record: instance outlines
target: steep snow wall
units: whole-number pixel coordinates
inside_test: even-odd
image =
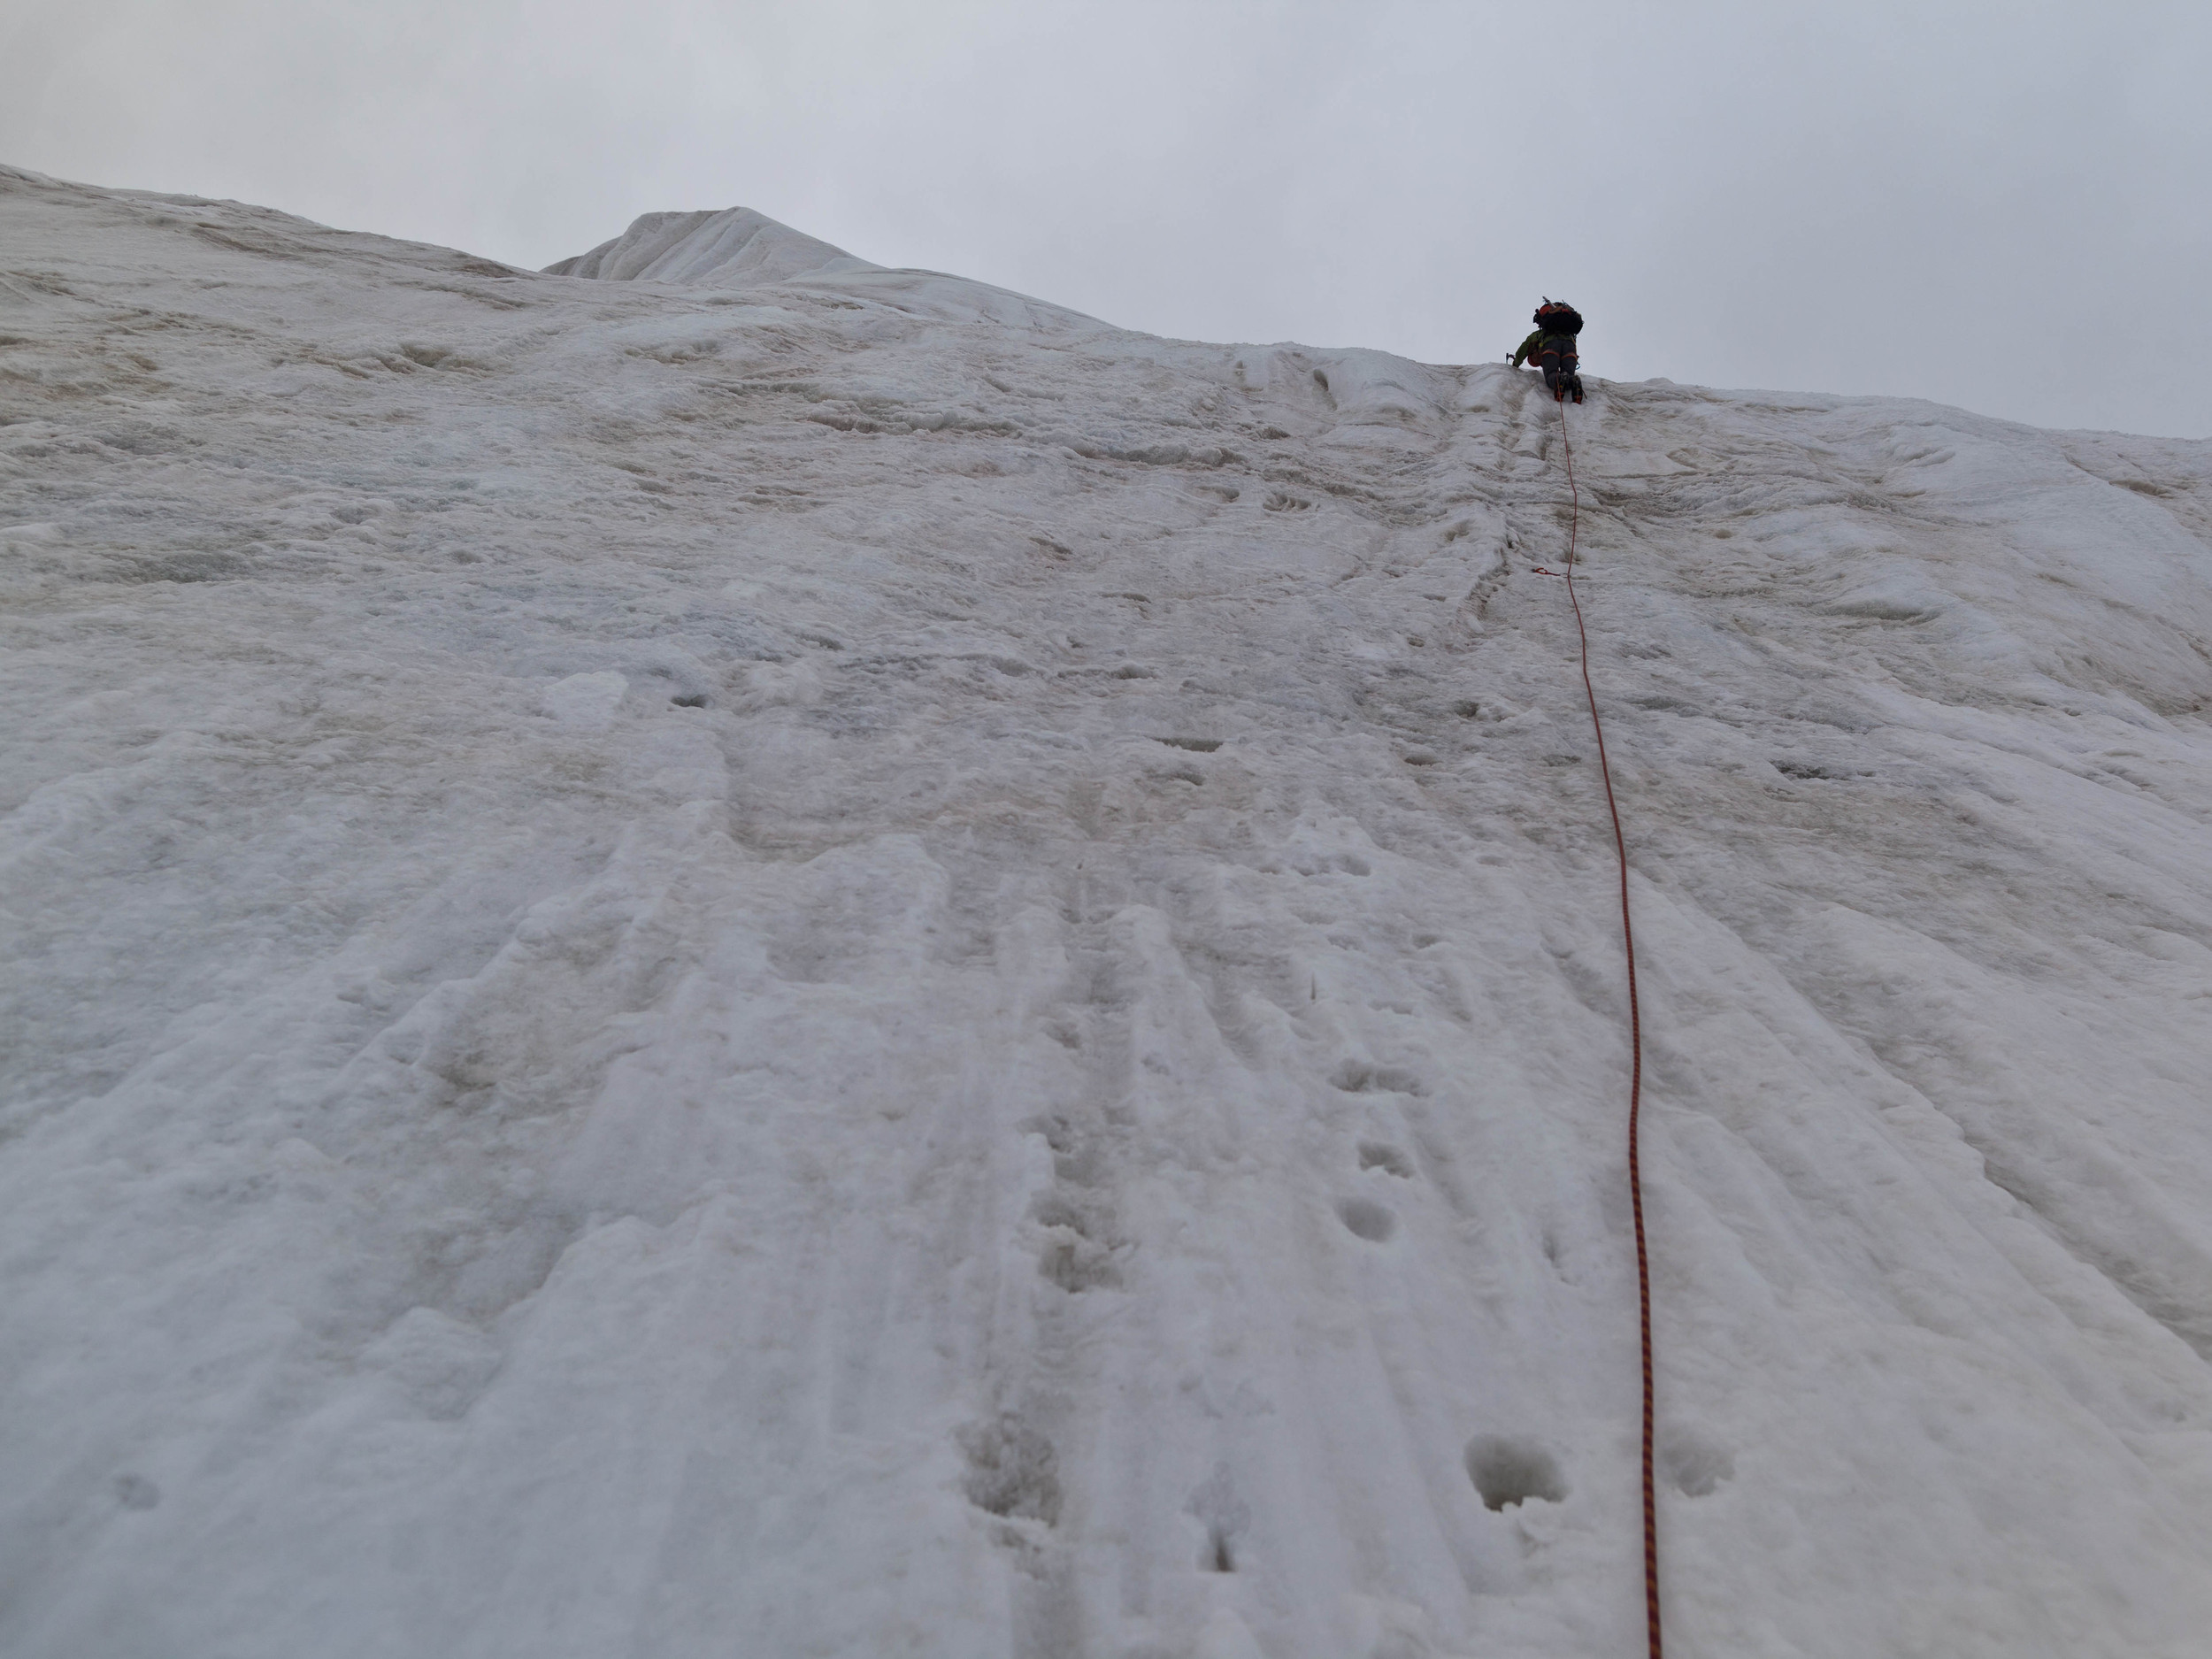
[[[1347,351],[1160,342],[950,277],[848,270],[733,289],[540,275],[226,204],[99,191],[0,173],[0,1647],[12,1655],[972,1655],[1328,1658],[1640,1652],[1634,1313],[1621,1139],[1626,1061],[1613,872],[1563,591],[1558,415],[1521,374]],[[2199,1656],[2212,1615],[2212,459],[2203,444],[2033,431],[1922,403],[1593,382],[1575,422],[1593,643],[1630,841],[1645,983],[1667,1617],[1683,1654]]]

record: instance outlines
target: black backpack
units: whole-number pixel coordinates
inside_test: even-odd
[[[1583,326],[1583,319],[1572,306],[1563,303],[1547,301],[1533,315],[1534,325],[1548,334],[1578,336]]]

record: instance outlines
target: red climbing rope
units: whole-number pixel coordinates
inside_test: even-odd
[[[1640,1301],[1642,1395],[1642,1490],[1645,1574],[1649,1659],[1662,1659],[1662,1633],[1658,1577],[1655,1467],[1655,1403],[1651,1294],[1640,1180],[1640,1133],[1641,1064],[1640,1024],[1624,840],[1608,763],[1601,722],[1590,674],[1588,640],[1574,583],[1579,504],[1563,398],[1558,402],[1563,448],[1571,501],[1569,548],[1564,575],[1580,641],[1581,667],[1618,860],[1632,1048],[1632,1074],[1628,1117],[1628,1161]]]

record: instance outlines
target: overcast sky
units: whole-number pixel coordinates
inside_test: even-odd
[[[950,270],[1052,299],[1125,326],[1191,338],[1377,346],[1434,362],[1496,358],[1516,344],[1540,294],[1568,296],[1586,311],[1585,367],[1603,378],[1921,396],[2036,424],[2212,436],[2212,4],[2185,3],[1532,4],[1152,3],[1133,0],[5,0],[0,6],[0,160],[97,184],[229,196],[537,267],[611,237],[640,211],[747,204],[877,262]]]

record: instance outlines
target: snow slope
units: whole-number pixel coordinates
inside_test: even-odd
[[[0,1650],[25,1658],[766,1655],[1266,1659],[1640,1653],[1633,1289],[1622,1166],[1626,1052],[1613,872],[1562,587],[1557,417],[1524,374],[1351,351],[1164,342],[931,273],[684,265],[702,284],[536,274],[227,204],[103,191],[0,172]],[[2200,1657],[2212,1650],[2212,454],[2205,444],[2032,430],[1917,403],[1603,383],[1573,419],[1596,672],[1629,832],[1644,979],[1669,1637],[1681,1655]]]

